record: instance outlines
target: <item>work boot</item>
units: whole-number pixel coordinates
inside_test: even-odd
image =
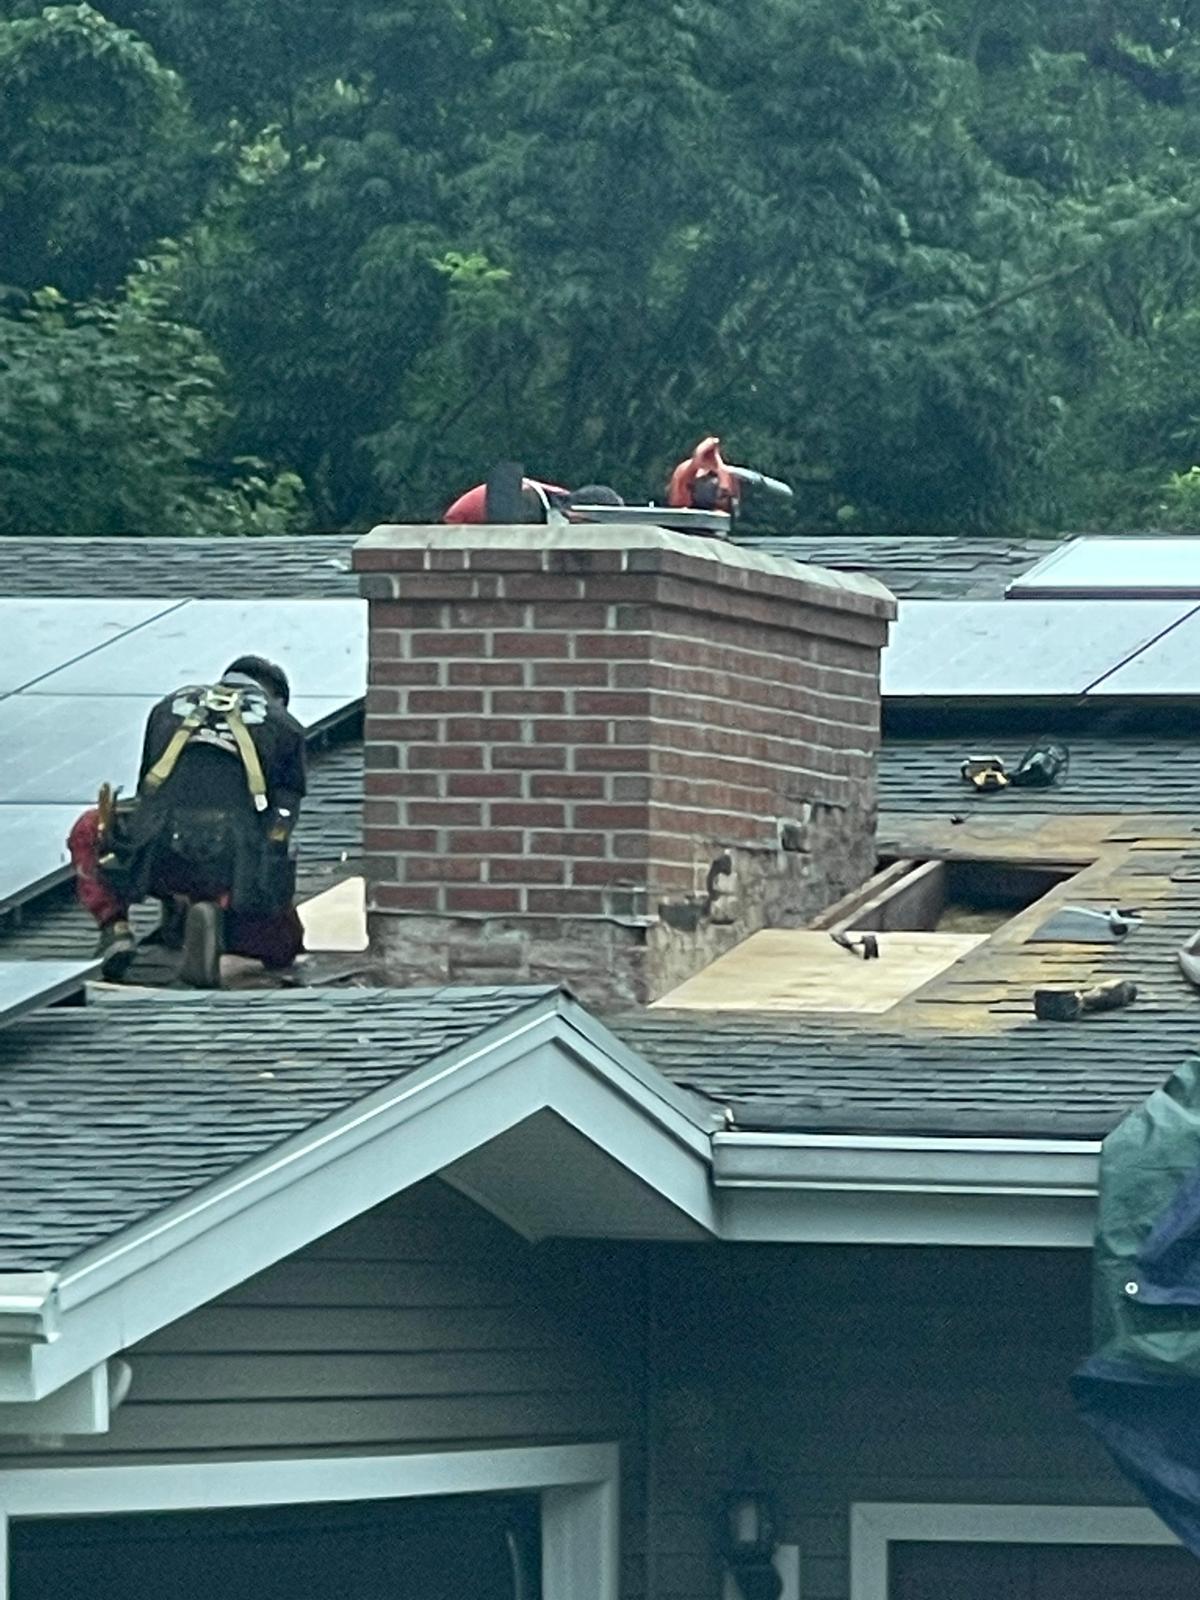
[[[220,908],[210,902],[195,902],[188,908],[183,934],[183,955],[179,974],[183,984],[202,989],[214,989],[220,987],[220,958],[222,951],[222,914]]]
[[[96,953],[101,963],[101,975],[106,981],[118,982],[123,979],[136,954],[136,945],[129,922],[120,917],[101,927]]]
[[[178,951],[183,947],[187,910],[186,902],[174,899],[163,899],[159,926],[151,938],[167,950]]]

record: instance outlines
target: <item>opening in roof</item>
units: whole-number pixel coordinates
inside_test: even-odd
[[[915,993],[989,939],[993,933],[1072,875],[1085,863],[1028,865],[998,860],[897,860],[885,864],[871,879],[830,907],[804,928],[765,929],[753,935],[655,1003],[664,1009],[842,1014],[881,1014]]]
[[[827,930],[852,928],[857,931],[919,931],[939,933],[991,933],[1073,875],[1077,867],[1061,865],[1028,865],[1001,860],[964,859],[924,861],[906,858],[885,860],[876,876],[823,912],[810,926]]]

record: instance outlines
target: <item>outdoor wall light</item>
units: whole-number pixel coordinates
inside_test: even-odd
[[[748,1462],[738,1487],[726,1496],[723,1505],[722,1551],[725,1562],[744,1600],[779,1600],[784,1584],[773,1563],[777,1544],[777,1520],[773,1501],[768,1491],[760,1485],[753,1471],[753,1464]]]

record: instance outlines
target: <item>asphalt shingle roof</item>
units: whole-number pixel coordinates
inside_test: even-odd
[[[757,549],[841,571],[863,571],[875,576],[899,598],[944,599],[1001,599],[1009,582],[1052,551],[1056,541],[976,535],[915,535],[877,535],[747,536],[736,541]]]
[[[309,598],[358,596],[358,584],[349,559],[358,535],[340,534],[260,538],[0,537],[0,595],[83,598],[124,596],[190,598]]]
[[[932,810],[997,820],[1030,814],[1164,812],[1186,813],[1194,809],[1200,796],[1200,739],[1081,736],[1066,738],[1071,760],[1066,776],[1049,789],[1012,789],[982,794],[961,781],[960,768],[965,755],[975,753],[1001,756],[1010,770],[1016,767],[1031,740],[985,733],[933,738],[886,737],[881,748],[878,775],[880,809],[886,813],[927,813]]]
[[[35,1014],[0,1032],[0,1271],[48,1270],[223,1176],[255,1157],[555,993],[555,989],[511,987],[165,996]]]
[[[260,538],[48,538],[0,537],[0,594],[12,596],[108,597],[115,594],[201,598],[289,598],[353,596],[359,592],[350,557],[358,535],[337,534]],[[778,537],[748,535],[734,542],[837,570],[870,572],[902,598],[1002,598],[1007,583],[1052,550],[1053,541],[967,535],[826,535]]]
[[[654,1011],[610,1023],[627,1044],[674,1081],[733,1109],[735,1127],[819,1132],[1101,1138],[1196,1051],[1196,1019],[1142,1009],[1071,1024],[1034,1024],[1006,1031],[955,1034],[781,1018]]]

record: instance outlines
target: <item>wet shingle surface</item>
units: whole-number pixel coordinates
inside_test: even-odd
[[[48,1270],[215,1180],[342,1109],[557,993],[554,989],[514,988],[367,991],[159,996],[37,1013],[0,1034],[0,1271]]]

